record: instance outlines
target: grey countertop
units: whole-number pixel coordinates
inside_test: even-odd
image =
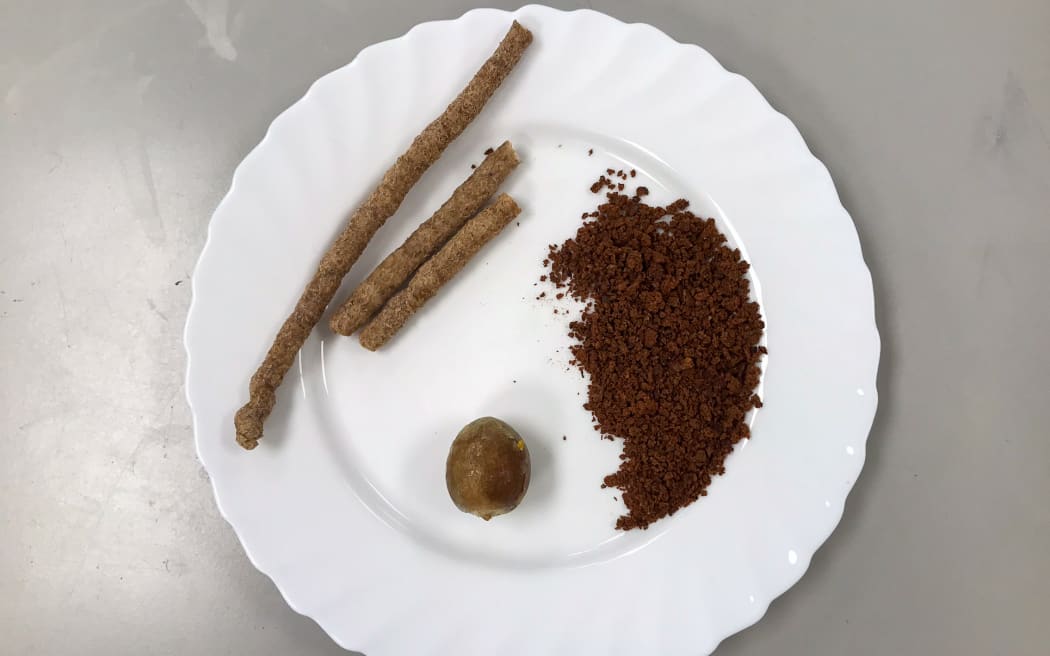
[[[228,185],[235,165],[262,136],[269,122],[321,75],[348,62],[364,45],[401,34],[419,21],[457,16],[471,6],[460,0],[364,2],[341,0],[0,0],[0,535],[0,654],[344,654],[313,622],[288,609],[270,581],[253,569],[213,502],[206,474],[196,460],[183,386],[182,326],[190,298],[189,279],[210,215]],[[1050,361],[1050,293],[1050,4],[1046,0],[837,2],[595,0],[584,4],[629,21],[650,22],[679,40],[700,43],[730,69],[748,76],[801,130],[813,150],[828,166],[859,231],[874,280],[884,350],[879,379],[881,405],[869,442],[869,458],[840,525],[800,583],[774,603],[762,622],[723,643],[718,656],[776,656],[922,654],[1043,655],[1050,643]]]

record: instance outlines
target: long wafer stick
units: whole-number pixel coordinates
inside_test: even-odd
[[[379,185],[353,213],[343,231],[322,258],[317,271],[301,295],[293,312],[284,322],[267,354],[250,381],[248,402],[235,414],[236,442],[246,449],[254,449],[263,433],[263,425],[276,401],[276,391],[311,331],[334,296],[342,280],[378,229],[398,208],[411,188],[451,143],[480,112],[495,91],[510,72],[532,40],[532,34],[515,21],[495,51],[441,115],[426,127],[384,175]]]
[[[383,345],[446,283],[467,264],[478,251],[520,213],[520,208],[510,196],[504,193],[499,195],[493,203],[467,222],[438,252],[421,266],[404,289],[396,294],[361,332],[359,340],[365,348],[374,351]]]
[[[520,161],[510,142],[504,142],[500,147],[490,153],[482,163],[470,176],[432,216],[418,227],[406,241],[386,258],[351,294],[343,305],[331,318],[329,324],[332,331],[345,335],[351,335],[369,320],[405,282],[421,264],[482,208]]]

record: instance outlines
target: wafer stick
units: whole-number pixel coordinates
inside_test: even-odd
[[[532,40],[532,34],[515,21],[495,51],[448,107],[415,138],[410,146],[386,172],[378,186],[354,212],[342,232],[322,258],[315,274],[300,297],[293,312],[284,322],[267,354],[250,381],[248,402],[235,414],[236,442],[246,449],[254,449],[263,433],[263,425],[276,401],[276,391],[308,336],[333,298],[344,277],[375,233],[398,208],[411,188],[477,115],[518,61]]]
[[[520,213],[520,208],[510,196],[504,193],[499,195],[495,201],[467,222],[438,252],[421,266],[404,289],[394,296],[362,331],[359,338],[362,345],[369,350],[375,351],[383,345],[446,283],[467,264],[478,251]]]
[[[369,320],[405,282],[421,264],[482,208],[520,161],[509,140],[490,153],[482,163],[470,176],[430,218],[419,226],[405,242],[385,259],[351,294],[345,303],[331,318],[329,324],[332,331],[345,335],[351,335]]]

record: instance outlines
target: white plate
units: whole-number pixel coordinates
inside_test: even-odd
[[[863,463],[865,441],[876,407],[875,380],[879,349],[871,285],[854,228],[823,165],[812,156],[792,123],[772,109],[748,80],[724,70],[705,50],[675,42],[649,25],[627,25],[593,11],[562,12],[531,5],[513,13],[477,9],[456,20],[423,24],[398,39],[368,47],[349,65],[322,78],[280,118],[235,172],[232,188],[215,213],[193,282],[194,298],[186,329],[187,385],[200,457],[211,477],[218,503],[256,566],[272,578],[293,609],[314,618],[339,644],[377,656],[400,654],[706,654],[723,638],[757,621],[771,600],[796,581],[836,524]],[[769,356],[752,440],[737,449],[707,497],[644,532],[616,533],[617,491],[600,489],[601,477],[617,468],[618,445],[597,438],[583,409],[584,381],[566,362],[566,321],[535,296],[546,245],[569,237],[598,199],[585,189],[607,166],[636,168],[658,203],[686,196],[698,214],[715,216],[751,261],[767,321]],[[424,124],[439,113],[499,41],[514,16],[535,33],[535,43],[479,119],[456,141],[380,233],[345,282],[344,295],[466,176],[485,148],[510,138],[525,160],[506,187],[525,212],[385,348],[375,355],[322,326],[314,331],[282,388],[260,449],[245,453],[233,441],[232,413],[246,400],[247,381],[344,218]],[[455,511],[444,490],[443,467],[449,441],[465,422],[487,413],[510,420],[528,439],[535,464],[532,487],[519,510],[487,523]]]

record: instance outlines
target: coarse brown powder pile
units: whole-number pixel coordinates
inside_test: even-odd
[[[750,436],[745,414],[762,403],[753,392],[760,379],[759,362],[766,349],[759,345],[764,327],[758,305],[749,299],[748,263],[733,249],[711,219],[703,220],[686,210],[688,202],[680,199],[665,208],[648,206],[639,199],[649,192],[642,186],[633,197],[618,192],[623,186],[604,177],[591,190],[606,193],[607,201],[590,214],[575,236],[559,246],[551,246],[548,261],[551,282],[588,306],[570,326],[575,364],[590,375],[587,408],[593,415],[596,429],[605,437],[623,439],[620,470],[606,477],[603,486],[620,488],[628,512],[617,520],[617,529],[643,528],[704,496],[713,476],[724,473],[724,461],[739,440]],[[614,178],[627,179],[618,171]]]

